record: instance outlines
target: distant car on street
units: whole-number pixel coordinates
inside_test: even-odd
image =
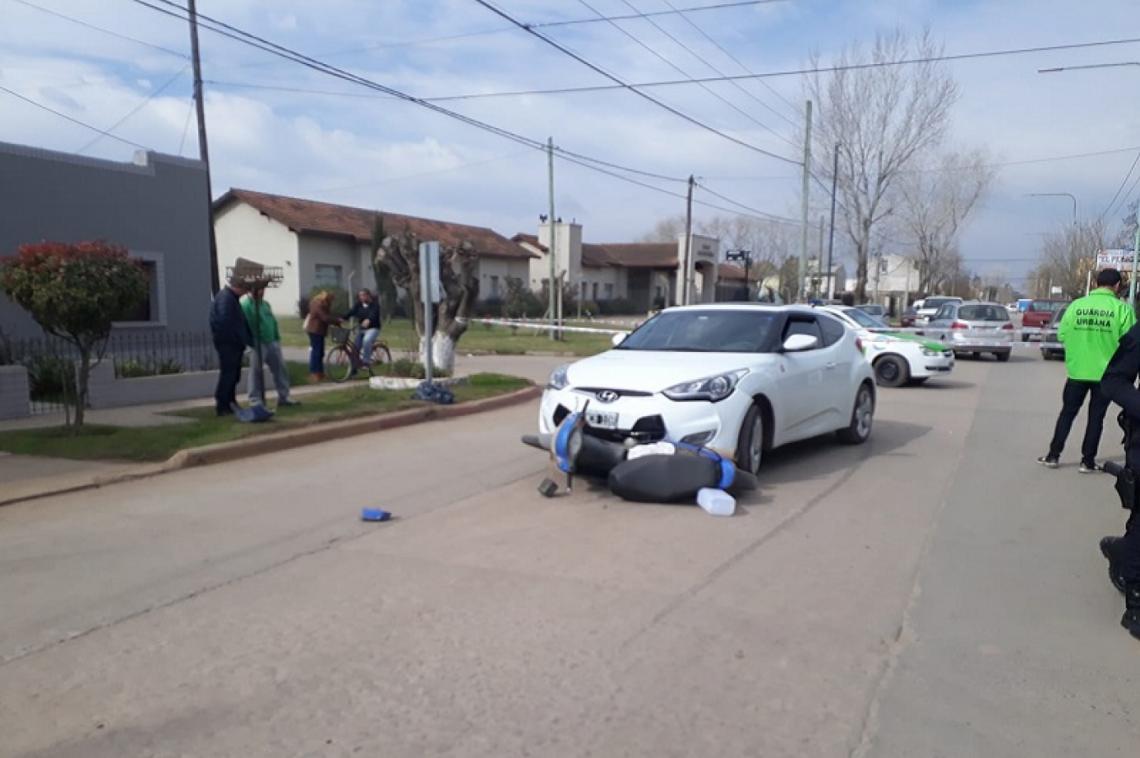
[[[917,318],[917,312],[915,307],[912,306],[905,309],[900,316],[900,326],[904,328],[911,328],[915,326]]]
[[[1003,305],[990,302],[971,301],[944,303],[921,333],[940,341],[954,351],[955,355],[970,354],[977,359],[983,353],[991,353],[1001,362],[1008,361],[1011,355],[1014,332],[1014,326],[1009,314]]]
[[[833,314],[860,335],[863,351],[872,364],[876,381],[880,386],[895,387],[925,383],[930,377],[949,373],[953,368],[955,359],[952,351],[940,343],[913,334],[893,332],[887,322],[868,314],[858,307],[836,306],[826,306],[821,309]]]
[[[962,298],[956,297],[932,296],[924,299],[915,303],[916,313],[916,325],[923,325],[929,322],[939,311],[944,305],[953,303],[958,304],[963,302]]]
[[[886,308],[880,304],[869,303],[853,306],[872,316],[879,318],[884,318],[886,315]]]
[[[1041,329],[1050,325],[1054,320],[1054,316],[1068,304],[1068,300],[1032,300],[1022,316],[1022,329]],[[1026,342],[1032,339],[1040,339],[1042,335],[1037,332],[1028,332],[1023,331],[1021,339]]]
[[[1068,307],[1066,303],[1054,316],[1048,327],[1042,334],[1042,342],[1041,351],[1042,357],[1046,360],[1064,360],[1065,356],[1065,351],[1063,346],[1054,347],[1058,342],[1057,336],[1060,322],[1064,314]]]

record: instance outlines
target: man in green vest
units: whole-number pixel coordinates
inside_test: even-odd
[[[1096,278],[1097,288],[1084,297],[1070,303],[1060,322],[1057,338],[1064,345],[1067,377],[1062,396],[1062,405],[1048,453],[1036,460],[1048,468],[1058,468],[1060,455],[1073,422],[1084,402],[1086,395],[1090,396],[1087,424],[1081,451],[1080,474],[1097,471],[1096,455],[1103,427],[1103,419],[1111,401],[1100,390],[1100,382],[1107,366],[1115,352],[1121,337],[1137,322],[1133,307],[1119,299],[1123,275],[1116,269],[1108,268],[1101,271]]]
[[[270,306],[264,299],[264,288],[259,288],[242,298],[241,305],[246,320],[252,332],[260,342],[262,357],[272,373],[279,406],[299,405],[299,401],[290,400],[290,383],[280,343],[280,334],[278,324]],[[248,378],[247,387],[251,405],[265,405],[264,381],[260,372],[251,367]]]

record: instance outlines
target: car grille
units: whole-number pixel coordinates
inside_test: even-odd
[[[639,418],[630,429],[601,429],[587,425],[584,431],[592,436],[609,441],[620,442],[631,436],[641,442],[652,442],[659,441],[665,438],[666,432],[664,421],[660,415],[652,415]],[[559,426],[571,411],[559,403],[553,414],[554,425]]]

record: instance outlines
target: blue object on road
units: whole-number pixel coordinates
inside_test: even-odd
[[[446,386],[425,380],[418,385],[416,390],[413,395],[413,399],[447,405],[454,403],[454,394]]]
[[[393,515],[389,512],[381,509],[373,508],[363,508],[361,515],[362,520],[372,522],[380,522],[390,520]]]
[[[253,405],[246,408],[234,408],[235,417],[240,421],[246,423],[261,423],[269,420],[274,415],[273,412],[261,405]]]

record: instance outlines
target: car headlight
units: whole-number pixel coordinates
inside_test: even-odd
[[[570,364],[564,364],[554,369],[548,380],[547,387],[551,389],[559,390],[564,388],[569,385],[568,374],[568,369]]]
[[[924,356],[929,357],[942,357],[946,352],[945,350],[928,348],[924,347],[922,352]]]
[[[672,386],[664,390],[663,394],[671,400],[680,401],[687,401],[702,400],[716,402],[724,399],[731,395],[740,379],[748,373],[747,369],[742,369]]]

